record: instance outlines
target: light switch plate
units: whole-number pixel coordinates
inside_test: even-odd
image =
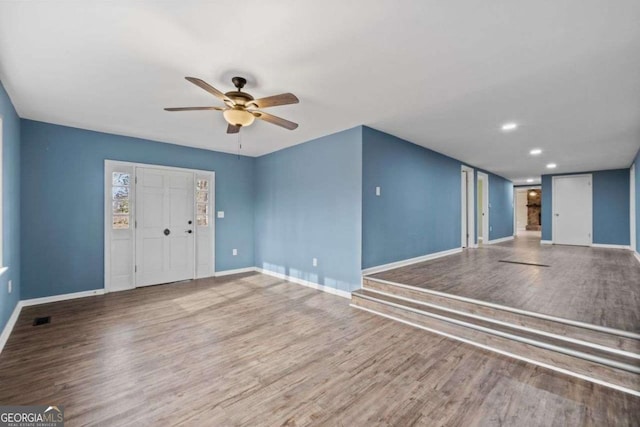
[[[377,185],[375,192],[376,192],[376,196],[380,196],[381,194],[381,188],[378,186]]]
[[[11,294],[12,292],[12,280],[9,280],[8,283],[8,293]]]
[[[312,263],[315,268],[318,264],[317,258],[313,258]]]
[[[237,249],[233,249],[232,252],[233,256],[237,256],[238,252],[238,251]]]
[[[224,218],[224,211],[218,211],[217,213],[217,217],[220,218]]]

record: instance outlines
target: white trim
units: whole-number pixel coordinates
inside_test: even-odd
[[[410,265],[442,257],[451,255],[462,252],[462,248],[455,248],[453,249],[447,250],[404,260],[394,262],[382,265],[372,267],[362,270],[362,275],[367,275],[374,274]]]
[[[2,332],[0,336],[0,353],[1,353],[12,332],[15,325],[19,317],[21,310],[23,306],[22,301],[18,301]]]
[[[64,294],[50,296],[38,298],[29,299],[20,301],[23,307],[50,303],[93,296],[102,295],[105,293],[105,289],[97,289],[93,290]]]
[[[295,277],[289,276],[279,273],[257,267],[255,267],[255,271],[259,272],[259,273],[271,276],[304,286],[308,287],[325,292],[342,297],[346,298],[351,299],[351,294],[350,292],[337,289],[301,279]]]
[[[630,246],[629,244],[631,250],[636,251],[637,247],[636,236],[636,232],[638,225],[636,222],[636,184],[635,186],[636,179],[636,165],[635,163],[630,166]]]
[[[1,276],[9,270],[9,268],[7,267],[0,267],[0,276]]]
[[[477,181],[483,181],[483,188],[482,199],[483,210],[485,214],[481,219],[482,223],[482,229],[483,235],[482,237],[478,235],[478,241],[489,242],[489,217],[490,213],[489,204],[489,175],[482,172],[477,172]],[[476,208],[477,211],[477,205]]]
[[[370,277],[365,278],[371,281],[402,288],[452,299],[487,307],[543,319],[597,331],[634,339],[640,339],[640,334],[622,330],[568,319],[515,308],[489,302],[433,290]],[[364,289],[371,290],[365,287]]]
[[[592,243],[590,247],[601,248],[618,249],[631,250],[630,246],[628,245],[624,245],[606,244],[602,244]]]
[[[540,244],[543,245],[552,245],[553,243],[553,241],[551,240],[540,240]]]
[[[475,202],[475,174],[474,169],[466,165],[461,165],[461,248],[474,247],[476,238],[475,227],[475,221],[477,209]]]
[[[219,277],[238,274],[244,273],[255,272],[257,268],[253,267],[248,267],[246,268],[241,268],[237,269],[227,270],[216,272],[215,273],[213,277]]]
[[[558,367],[541,362],[498,349],[447,333],[443,332],[401,319],[366,308],[351,304],[349,306],[374,314],[393,320],[421,329],[443,336],[500,354],[530,363],[591,382],[637,396],[640,396],[640,391],[633,390],[625,387],[613,384],[584,375],[573,372],[563,368]]]
[[[485,243],[488,244],[495,244],[504,242],[509,241],[514,239],[514,237],[513,235],[505,237],[491,240],[490,240]]]

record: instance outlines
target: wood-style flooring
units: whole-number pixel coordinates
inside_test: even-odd
[[[493,353],[349,307],[349,300],[259,274],[253,274],[152,287],[25,308],[0,358],[0,405],[26,405],[33,404],[64,405],[67,426],[101,425],[294,426],[306,425],[337,426],[442,426],[615,426],[640,424],[640,398],[603,387]],[[52,315],[51,325],[31,326],[34,316]]]
[[[517,237],[512,241],[466,250],[461,253],[376,274],[373,277],[526,310],[593,324],[640,333],[640,264],[628,250],[554,245],[540,245],[540,239],[530,234]],[[501,260],[549,265],[545,267],[500,262]]]

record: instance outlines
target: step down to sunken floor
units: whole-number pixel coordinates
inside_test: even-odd
[[[640,396],[640,335],[618,330],[573,322],[569,320],[502,307],[496,305],[373,278],[364,277],[362,289],[352,293],[352,306],[389,318],[526,361],[629,393]]]

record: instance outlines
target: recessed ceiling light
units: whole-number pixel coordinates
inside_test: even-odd
[[[548,163],[546,167],[550,169],[556,168],[558,166],[554,163]]]
[[[540,155],[542,152],[542,150],[540,149],[533,149],[530,151],[530,155]]]
[[[513,122],[509,122],[502,125],[501,128],[503,132],[508,132],[517,129],[518,125],[517,123]]]
[[[525,181],[528,183],[530,183],[535,182],[533,181],[535,180],[530,178]]]

